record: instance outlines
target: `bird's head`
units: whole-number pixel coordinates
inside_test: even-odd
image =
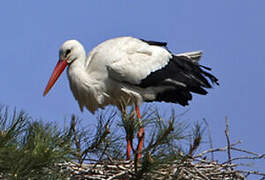
[[[75,60],[76,60],[85,56],[85,51],[81,43],[76,40],[69,40],[64,42],[59,51],[59,61],[65,61],[68,63],[66,64],[70,64]]]
[[[44,96],[47,94],[66,67],[76,60],[85,58],[85,51],[81,43],[76,40],[69,40],[64,42],[59,51],[59,60],[57,63],[45,89],[43,95]]]

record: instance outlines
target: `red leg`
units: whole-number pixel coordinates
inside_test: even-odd
[[[137,159],[140,159],[141,158],[141,154],[143,146],[144,138],[144,128],[142,125],[139,129],[138,134],[137,132],[138,142],[137,151],[136,156],[137,154]],[[140,111],[138,105],[136,105],[135,107],[136,109],[137,117],[140,121],[141,116],[140,115]]]
[[[139,105],[135,105],[136,112],[137,114],[137,118],[140,119],[141,118],[140,114],[140,110],[138,106]]]
[[[141,154],[143,146],[144,138],[144,127],[140,127],[140,128],[137,134],[138,139],[137,154],[137,159],[140,159],[141,158]]]
[[[126,156],[126,160],[130,160],[130,152],[132,148],[130,139],[127,137],[126,138],[127,143]]]

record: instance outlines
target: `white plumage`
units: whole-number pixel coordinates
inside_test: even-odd
[[[176,55],[171,53],[166,47],[166,43],[150,41],[129,37],[121,37],[119,38],[111,39],[100,44],[93,49],[87,56],[83,46],[77,40],[70,40],[65,42],[60,49],[59,60],[44,91],[44,96],[48,93],[67,65],[68,67],[68,77],[71,89],[75,98],[78,101],[81,112],[85,106],[93,114],[98,108],[102,108],[110,104],[115,105],[119,108],[129,105],[135,104],[137,118],[141,119],[139,105],[144,101],[150,102],[155,101],[161,101],[177,103],[184,106],[188,105],[188,101],[192,99],[192,92],[203,95],[207,94],[206,88],[212,87],[208,79],[214,83],[218,84],[217,78],[202,69],[210,70],[210,68],[198,64],[202,52],[193,52]],[[139,141],[136,150],[136,157],[140,160],[144,139],[144,127],[140,125],[137,135]],[[126,134],[127,147],[126,154],[127,160],[130,159],[130,154],[133,144],[133,134]]]
[[[187,105],[187,101],[191,99],[190,91],[202,94],[208,93],[203,88],[209,88],[211,87],[205,77],[207,77],[213,82],[217,83],[217,78],[202,70],[198,62],[201,52],[194,52],[175,55],[168,51],[165,47],[166,43],[162,43],[142,40],[131,37],[121,37],[108,40],[100,44],[88,53],[86,58],[84,47],[76,40],[70,40],[65,42],[60,49],[60,61],[66,61],[69,66],[68,71],[68,76],[71,89],[75,98],[78,102],[81,110],[85,107],[93,113],[99,108],[103,108],[107,105],[112,104],[120,107],[121,102],[126,102],[125,106],[134,103],[139,106],[143,101],[162,101],[180,103],[178,104]],[[51,87],[47,87],[44,93],[45,95]],[[171,93],[176,91],[175,95]],[[172,71],[175,67],[176,71]]]
[[[155,46],[151,46],[137,39],[129,37],[122,37],[120,38],[112,39],[104,42],[95,47],[88,55],[85,61],[75,61],[68,67],[68,77],[70,81],[70,86],[75,98],[79,103],[80,108],[82,111],[84,106],[93,113],[98,108],[102,108],[109,104],[114,104],[119,106],[119,99],[123,98],[121,101],[131,103],[130,99],[135,99],[137,104],[140,104],[143,100],[144,96],[152,96],[152,93],[150,89],[144,89],[134,86],[126,84],[128,82],[132,84],[140,84],[141,80],[147,77],[152,72],[165,66],[171,57],[171,54],[163,48]],[[66,41],[62,47],[74,46],[73,47],[82,45],[75,41]]]

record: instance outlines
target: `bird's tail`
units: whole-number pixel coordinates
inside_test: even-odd
[[[182,53],[178,54],[174,54],[174,56],[180,57],[184,57],[183,56],[188,58],[195,62],[198,62],[200,59],[202,55],[202,51],[194,51],[190,52]]]

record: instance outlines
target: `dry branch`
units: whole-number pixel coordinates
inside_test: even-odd
[[[187,180],[191,179],[200,180],[210,179],[221,180],[225,179],[244,180],[250,175],[256,175],[265,178],[265,173],[253,170],[241,170],[242,164],[235,162],[239,160],[248,160],[265,159],[265,154],[260,154],[235,147],[242,142],[240,141],[231,144],[230,138],[228,117],[225,118],[226,124],[225,133],[227,142],[227,146],[219,148],[213,148],[213,146],[209,149],[199,153],[195,154],[191,150],[185,155],[179,155],[183,157],[169,163],[165,162],[155,166],[155,160],[153,160],[151,153],[147,152],[141,163],[139,161],[139,171],[135,171],[135,162],[133,161],[110,160],[100,160],[90,161],[91,163],[81,165],[77,163],[70,162],[58,164],[59,169],[65,171],[70,174],[72,178],[81,179],[138,179],[176,179]],[[222,152],[227,154],[228,160],[224,162],[220,162],[212,160],[214,153]],[[157,142],[159,143],[160,138],[158,138],[156,143],[150,143],[146,150],[154,148]],[[244,154],[237,157],[232,157],[232,150]],[[190,147],[190,149],[195,149],[195,141]],[[167,135],[167,126],[164,131]]]

